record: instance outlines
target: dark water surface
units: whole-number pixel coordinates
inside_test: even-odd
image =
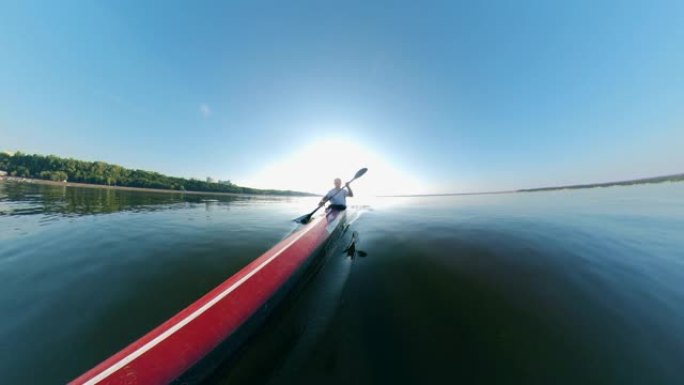
[[[239,356],[227,362],[207,382],[213,384],[291,384],[462,383],[493,384],[681,384],[684,378],[684,183],[569,191],[432,198],[391,198],[361,201],[353,212],[350,228],[320,271],[275,315]],[[164,194],[0,183],[0,382],[16,384],[63,384],[132,341],[201,296],[296,228],[290,219],[311,210],[316,199],[242,198]],[[351,259],[342,253],[353,232],[358,233],[358,248],[368,255]]]

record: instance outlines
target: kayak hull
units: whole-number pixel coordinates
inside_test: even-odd
[[[312,263],[322,247],[344,219],[345,211],[330,211],[324,216],[316,218],[280,242],[208,293],[139,339],[74,380],[70,384],[167,384],[176,380],[183,383],[191,383],[201,380],[206,372],[236,350],[263,321],[291,289]]]

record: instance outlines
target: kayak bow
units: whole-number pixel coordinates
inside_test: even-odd
[[[218,348],[234,352],[239,346],[284,296],[320,252],[326,241],[343,220],[346,212],[333,210],[324,215],[316,218],[287,237],[215,288],[162,324],[71,382],[73,384],[166,384],[194,371],[205,358]]]

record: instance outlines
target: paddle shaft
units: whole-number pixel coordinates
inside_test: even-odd
[[[312,212],[308,214],[298,218],[294,221],[301,223],[307,223],[316,211],[318,211],[324,205],[319,205],[319,206],[315,208]],[[347,186],[355,180],[359,178],[364,175],[367,171],[368,169],[367,168],[363,168],[358,171],[357,172],[353,178],[346,183],[345,182],[345,186]],[[332,199],[334,197],[344,189],[342,188],[332,195],[328,200]]]
[[[320,205],[319,206],[315,208],[312,212],[307,215],[309,218],[322,207],[324,206]],[[335,197],[335,196],[341,192],[344,188],[340,188],[340,190],[339,190],[329,198],[328,197],[328,201]],[[346,185],[345,186],[353,182],[356,178],[354,178],[344,184]]]

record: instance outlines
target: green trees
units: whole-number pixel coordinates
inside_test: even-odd
[[[44,179],[54,181],[66,181],[68,180],[68,176],[66,172],[62,171],[42,171],[39,175],[40,179]]]
[[[121,186],[189,191],[225,192],[234,193],[265,194],[293,195],[300,194],[291,191],[261,190],[237,186],[228,181],[220,183],[210,183],[194,179],[172,177],[149,171],[127,169],[123,167],[99,161],[91,162],[59,157],[52,155],[31,155],[18,152],[12,155],[5,153],[0,153],[0,169],[8,172],[12,176],[43,179],[47,180],[76,182],[116,186]]]

